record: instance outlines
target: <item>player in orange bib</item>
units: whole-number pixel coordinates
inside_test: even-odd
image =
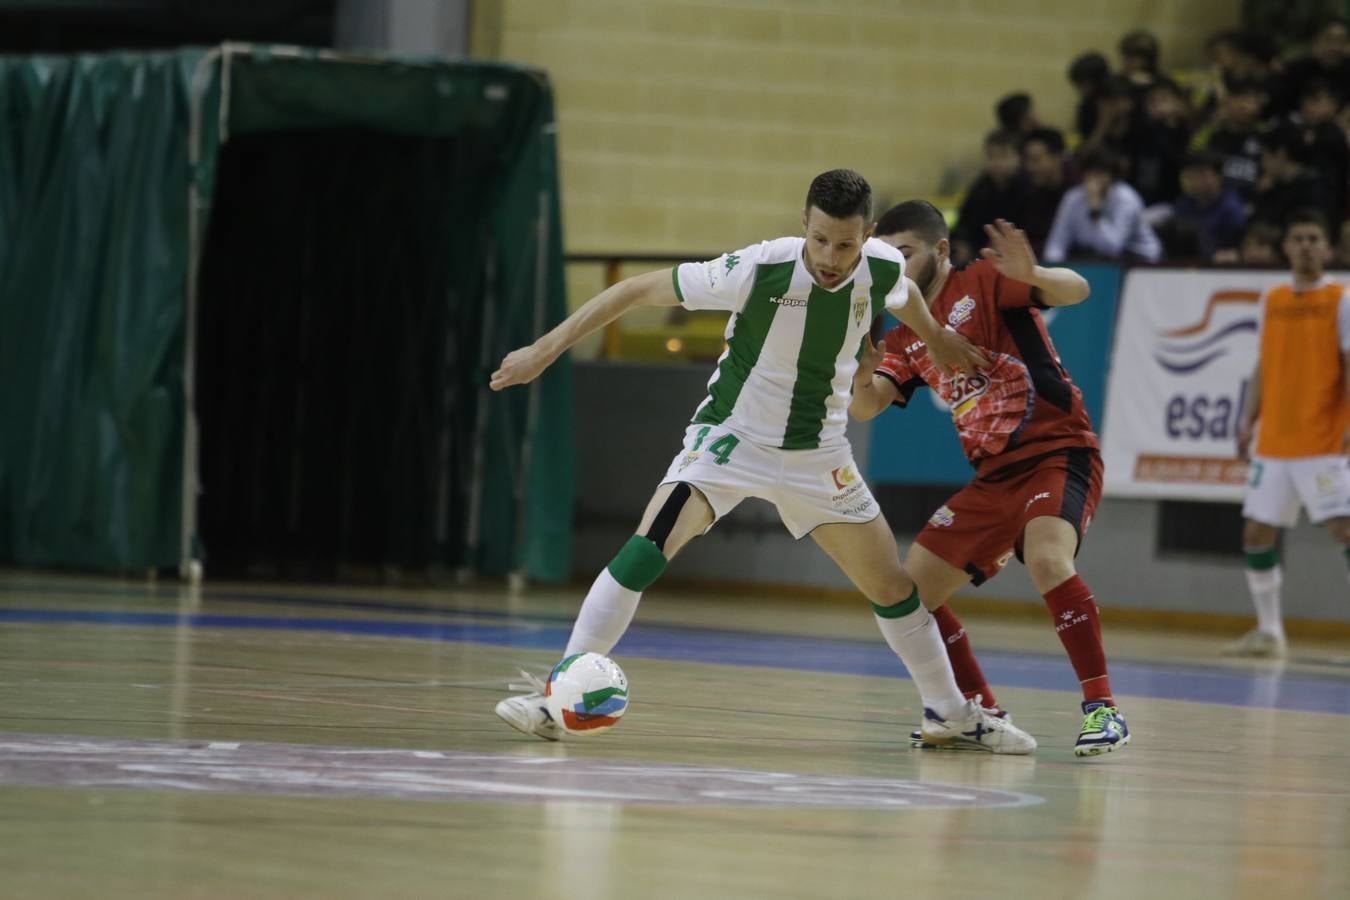
[[[978,585],[997,574],[1014,555],[1021,559],[1045,600],[1083,691],[1083,722],[1073,751],[1083,757],[1123,748],[1129,742],[1129,731],[1112,696],[1096,604],[1091,590],[1075,570],[1074,557],[1100,497],[1103,469],[1096,436],[1079,390],[1061,364],[1036,307],[1073,305],[1088,297],[1088,282],[1070,269],[1040,267],[1024,233],[1005,221],[986,227],[991,243],[981,259],[957,271],[950,262],[948,232],[942,213],[925,201],[908,201],[887,212],[877,223],[876,236],[899,249],[934,318],[991,354],[991,365],[975,374],[953,378],[935,367],[923,340],[904,325],[892,329],[878,347],[865,338],[850,411],[858,419],[870,419],[893,404],[904,407],[916,389],[927,385],[947,403],[975,478],[937,510],[911,546],[905,565],[918,585],[920,598],[938,622],[961,690],[990,707],[996,703],[959,622],[946,603],[954,591],[969,582]]]
[[[1318,210],[1301,210],[1289,216],[1282,246],[1291,267],[1292,283],[1273,286],[1262,299],[1258,358],[1251,382],[1253,393],[1238,435],[1238,453],[1252,462],[1243,510],[1246,574],[1258,620],[1257,627],[1223,650],[1231,656],[1281,657],[1287,651],[1280,606],[1281,570],[1277,546],[1280,528],[1296,525],[1301,506],[1314,524],[1323,524],[1350,561],[1350,463],[1345,456],[1350,443],[1350,296],[1342,285],[1327,280],[1322,272],[1331,252],[1326,221]]]

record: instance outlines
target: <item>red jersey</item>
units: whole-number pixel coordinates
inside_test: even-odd
[[[886,356],[876,372],[894,382],[900,393],[895,405],[905,406],[916,389],[927,384],[949,405],[966,456],[982,476],[1010,464],[1069,447],[1097,448],[1098,443],[1080,391],[1061,364],[1039,312],[1037,292],[1029,285],[1005,277],[988,261],[980,260],[950,274],[931,310],[935,319],[992,354],[994,365],[973,376],[941,374],[929,357],[926,346],[909,327],[900,324],[885,335]]]

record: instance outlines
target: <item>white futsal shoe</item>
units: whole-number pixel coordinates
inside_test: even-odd
[[[495,706],[495,714],[518,731],[552,741],[558,741],[564,732],[548,713],[543,694],[544,684],[540,679],[522,670],[521,674],[528,682],[523,685],[511,684],[510,688],[528,687],[533,689],[529,694],[506,697]]]
[[[977,697],[967,701],[957,714],[945,720],[928,708],[924,708],[924,719],[919,730],[922,740],[922,746],[937,749],[981,750],[999,754],[1028,755],[1036,749],[1038,743],[1030,734],[1017,727],[1009,720],[981,707]]]
[[[1224,646],[1221,651],[1223,655],[1250,658],[1281,659],[1286,655],[1287,647],[1285,638],[1256,628],[1246,633],[1240,639]]]

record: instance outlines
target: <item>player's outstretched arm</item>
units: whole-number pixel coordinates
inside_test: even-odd
[[[858,421],[870,420],[886,409],[899,396],[896,387],[888,378],[874,375],[885,354],[885,343],[873,343],[869,334],[862,337],[862,354],[859,360],[859,366],[854,376],[849,412]]]
[[[1091,289],[1084,277],[1068,268],[1039,266],[1025,232],[1009,222],[1001,219],[984,227],[991,244],[980,252],[1006,277],[1029,284],[1038,289],[1043,302],[1050,306],[1064,306],[1077,304],[1088,297]]]
[[[920,290],[914,282],[906,276],[908,299],[900,309],[891,309],[892,314],[911,329],[926,344],[930,358],[939,369],[948,372],[958,371],[971,374],[989,365],[990,360],[982,350],[954,331],[943,327],[934,319]]]
[[[490,387],[495,391],[514,385],[528,383],[535,378],[565,351],[586,336],[610,323],[628,310],[640,306],[677,306],[680,301],[674,289],[671,269],[664,269],[631,277],[615,284],[589,300],[553,329],[530,345],[510,352],[491,376]]]

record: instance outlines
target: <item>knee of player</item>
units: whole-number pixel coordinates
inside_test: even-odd
[[[1049,548],[1033,545],[1025,548],[1023,557],[1025,566],[1034,582],[1038,585],[1047,584],[1053,586],[1072,576],[1075,570],[1072,555],[1064,552],[1058,547]]]
[[[897,564],[886,571],[875,573],[868,583],[861,586],[870,601],[878,606],[890,606],[906,601],[915,593],[916,584],[904,569]]]
[[[1350,519],[1344,518],[1329,521],[1327,525],[1327,530],[1334,540],[1343,546],[1350,547]]]

